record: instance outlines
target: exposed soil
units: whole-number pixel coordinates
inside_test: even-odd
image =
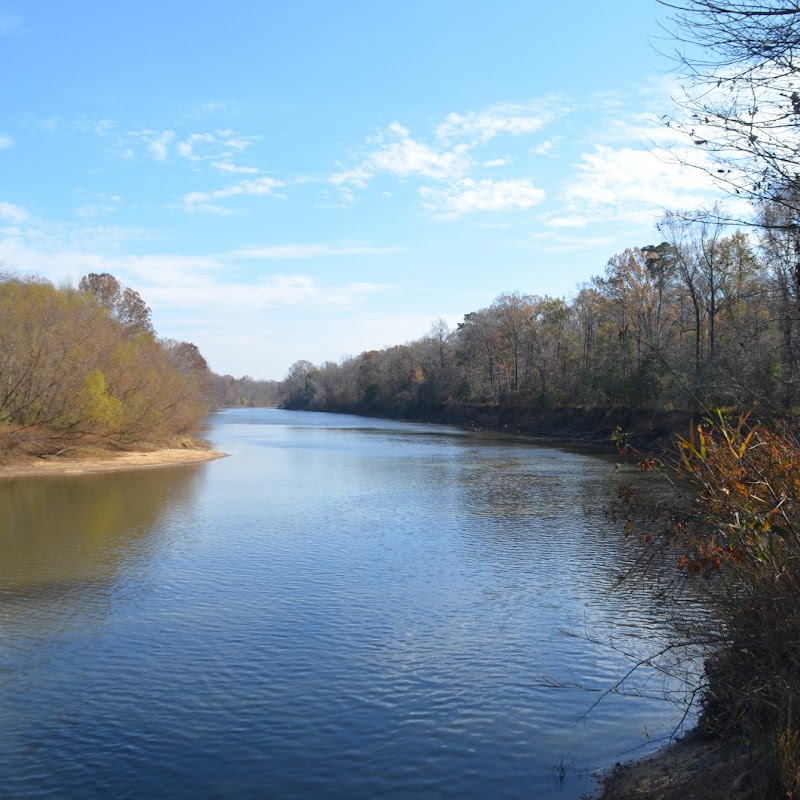
[[[628,434],[630,443],[645,451],[658,450],[671,442],[675,433],[688,434],[694,418],[699,420],[702,415],[683,410],[667,411],[621,408],[555,408],[543,410],[524,405],[512,406],[450,404],[436,406],[414,407],[402,409],[358,406],[340,406],[324,409],[328,411],[456,425],[473,430],[485,430],[534,436],[541,436],[574,442],[602,443],[612,450],[611,436],[618,426]]]
[[[178,447],[159,448],[147,451],[137,451],[69,450],[59,455],[39,456],[20,454],[0,455],[0,479],[27,476],[56,475],[68,475],[88,473],[131,470],[145,468],[166,467],[199,463],[224,457],[225,454],[213,451],[193,441],[191,444]]]
[[[598,800],[764,800],[769,796],[767,779],[757,757],[735,740],[714,740],[680,741],[646,759],[617,765],[604,779],[597,796]]]

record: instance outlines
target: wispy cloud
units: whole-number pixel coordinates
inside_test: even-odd
[[[341,284],[324,284],[309,276],[300,274],[276,274],[251,283],[223,282],[211,277],[201,280],[188,280],[180,284],[149,283],[145,289],[148,301],[156,305],[163,305],[171,308],[214,309],[217,313],[224,309],[243,312],[282,306],[332,308],[351,308],[373,294],[388,288],[382,284],[363,282],[348,282]],[[130,262],[125,266],[139,273],[153,273],[152,267],[143,259],[137,259],[137,263]]]
[[[235,131],[228,129],[219,129],[211,132],[194,132],[182,137],[177,145],[178,154],[185,158],[195,161],[230,161],[236,153],[240,153],[252,146],[258,137],[238,135]]]
[[[410,131],[398,122],[393,122],[368,140],[370,149],[356,166],[333,174],[329,179],[330,184],[345,188],[354,187],[363,189],[376,174],[382,173],[402,177],[420,176],[439,180],[452,179],[464,174],[471,165],[467,145],[460,144],[449,149],[434,147],[411,137]]]
[[[563,103],[551,98],[528,104],[505,103],[492,105],[483,110],[449,114],[431,130],[428,139],[413,136],[408,128],[395,121],[368,139],[355,164],[347,166],[328,177],[328,182],[339,189],[341,201],[347,204],[355,200],[357,190],[364,190],[379,176],[425,180],[425,184],[418,186],[418,196],[424,208],[432,212],[435,219],[452,219],[478,212],[505,212],[523,210],[541,202],[545,195],[530,177],[522,176],[500,181],[488,177],[488,171],[512,164],[511,158],[480,152],[488,142],[500,136],[523,137],[532,135],[569,110]]]
[[[586,216],[555,214],[549,214],[541,217],[539,221],[546,226],[552,228],[561,228],[559,229],[569,228],[578,229],[586,227],[589,221]]]
[[[84,200],[81,205],[76,208],[75,215],[82,219],[92,219],[117,211],[122,198],[118,195],[111,195],[103,193],[87,198],[85,192],[78,192],[78,197]]]
[[[6,202],[0,202],[0,219],[15,225],[25,222],[29,217],[28,213],[22,208],[16,205]]]
[[[243,166],[238,166],[229,162],[221,161],[214,161],[209,164],[214,168],[220,171],[235,174],[256,174],[260,171],[257,167]]]
[[[255,143],[259,137],[241,135],[231,129],[223,128],[210,131],[200,131],[180,133],[174,127],[161,130],[148,129],[127,131],[119,140],[123,147],[120,154],[127,160],[133,160],[138,155],[145,155],[159,162],[166,162],[175,156],[181,161],[189,162],[195,169],[204,165],[216,171],[232,174],[258,174],[261,170],[255,166],[236,163],[241,154]],[[101,124],[111,125],[111,121],[101,121]]]
[[[213,135],[208,133],[202,134],[193,133],[183,140],[177,143],[177,153],[186,159],[198,161],[202,159],[197,155],[193,151],[196,144],[203,142],[212,142],[215,140]]]
[[[571,235],[560,234],[556,236],[547,236],[544,242],[543,249],[548,252],[555,253],[585,251],[601,248],[606,248],[610,251],[614,244],[614,236],[610,235],[601,235],[589,236],[584,233]]]
[[[158,161],[163,161],[167,159],[169,152],[169,145],[175,137],[175,132],[171,130],[167,130],[159,132],[144,131],[142,135],[147,139],[147,148],[151,155]]]
[[[713,181],[705,171],[677,162],[675,151],[597,145],[593,150],[582,154],[579,162],[575,166],[575,174],[563,193],[564,208],[569,220],[585,216],[596,222],[612,218],[617,221],[624,220],[640,224],[651,222],[666,209],[695,207],[703,204],[714,191]],[[694,151],[683,151],[684,162],[696,159],[697,155]],[[551,220],[550,225],[558,223]]]
[[[448,179],[463,173],[469,165],[467,158],[468,146],[459,144],[451,150],[438,150],[411,138],[409,130],[395,122],[390,125],[385,133],[386,137],[394,137],[393,141],[384,142],[369,156],[368,163],[374,170],[387,172],[400,176],[417,175],[437,179]]]
[[[516,136],[527,135],[535,132],[551,122],[560,114],[565,112],[565,108],[559,110],[554,100],[530,105],[508,103],[494,105],[482,111],[473,111],[462,114],[450,113],[436,129],[435,134],[438,139],[448,141],[465,138],[477,143],[484,143],[502,134]]]
[[[20,118],[37,129],[50,134],[65,133],[80,133],[98,136],[105,136],[113,132],[118,124],[115,120],[103,117],[94,117],[81,114],[72,116],[53,115],[44,117],[32,114],[23,114]]]
[[[116,121],[106,118],[91,118],[83,116],[79,116],[70,121],[70,127],[74,130],[92,134],[98,136],[104,136],[112,132],[116,126]]]
[[[244,248],[226,253],[188,256],[171,253],[137,255],[121,254],[118,245],[124,238],[136,238],[136,231],[82,224],[67,225],[34,218],[21,207],[0,201],[0,220],[12,224],[13,228],[0,229],[0,261],[22,271],[33,271],[53,281],[74,280],[89,272],[108,272],[138,289],[154,308],[189,309],[202,314],[206,309],[238,315],[271,307],[290,306],[309,308],[348,309],[358,306],[376,293],[385,291],[390,287],[383,283],[334,279],[323,281],[308,275],[283,271],[247,280],[231,277],[239,273],[236,263],[244,259],[278,260],[283,259],[309,259],[337,255],[376,255],[400,252],[401,248],[384,248],[361,244],[276,245],[262,248]]]
[[[0,36],[9,36],[21,30],[23,22],[23,18],[18,15],[5,12],[0,9]]]
[[[275,191],[286,186],[285,182],[266,177],[245,180],[224,188],[209,192],[190,192],[183,197],[185,211],[204,211],[212,213],[232,213],[229,209],[216,205],[214,201],[245,195],[254,196],[261,196],[270,195],[284,197]]]
[[[232,251],[226,255],[234,259],[285,260],[298,260],[345,255],[349,256],[358,255],[372,256],[397,254],[407,252],[407,248],[397,247],[376,247],[363,244],[334,245],[324,244],[286,244],[261,247],[243,248]]]
[[[419,193],[424,206],[443,219],[456,219],[468,214],[484,211],[489,212],[518,211],[527,209],[542,202],[545,197],[545,192],[534,185],[531,180],[525,178],[496,181],[487,179],[477,180],[466,178],[461,181],[450,184],[442,188],[421,187]]]
[[[562,136],[556,136],[542,142],[536,146],[532,147],[530,152],[536,155],[547,156],[553,155],[562,140]]]

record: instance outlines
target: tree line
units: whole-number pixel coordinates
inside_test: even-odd
[[[215,409],[237,407],[274,407],[280,405],[282,398],[282,391],[281,382],[274,380],[258,380],[246,375],[240,378],[236,378],[228,374],[224,375],[212,373],[211,379],[210,396],[211,407]]]
[[[138,292],[122,286],[112,275],[92,273],[82,278],[78,286],[56,286],[38,277],[19,277],[5,271],[0,276],[0,446],[7,450],[46,452],[80,441],[119,445],[161,441],[193,431],[208,413],[211,372],[195,344],[156,337],[150,311]]]
[[[543,410],[559,408],[634,408],[660,410],[758,405],[771,413],[788,413],[800,400],[800,297],[794,240],[778,227],[764,228],[758,235],[731,228],[718,219],[686,214],[667,214],[658,226],[664,241],[652,246],[632,247],[610,258],[603,272],[578,288],[571,300],[518,292],[501,294],[489,307],[468,313],[453,331],[439,319],[422,339],[319,365],[299,360],[290,369],[283,385],[282,403],[288,408],[351,411],[420,418],[448,408],[455,416],[469,408],[488,406]],[[782,208],[765,204],[761,213],[764,219],[782,214]]]

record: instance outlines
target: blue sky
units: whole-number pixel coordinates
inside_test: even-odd
[[[158,334],[196,343],[216,372],[278,379],[301,357],[317,363],[421,337],[439,317],[454,326],[466,313],[487,306],[502,291],[568,297],[621,249],[658,242],[655,222],[665,209],[694,208],[714,198],[705,173],[675,164],[686,143],[654,120],[673,111],[674,80],[656,49],[665,10],[653,0],[538,2],[531,0],[406,0],[402,3],[322,0],[201,2],[0,0],[0,261],[19,272],[40,274],[58,283],[91,272],[111,272],[149,302]]]

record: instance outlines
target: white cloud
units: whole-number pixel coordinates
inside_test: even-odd
[[[75,214],[82,219],[90,219],[117,211],[122,198],[118,195],[110,195],[101,193],[76,209]]]
[[[360,244],[341,245],[309,244],[288,244],[282,245],[236,249],[227,254],[228,257],[238,259],[287,260],[310,259],[329,256],[350,255],[386,255],[406,252],[406,248],[396,247],[376,247]]]
[[[276,195],[276,190],[285,186],[285,182],[266,177],[250,180],[245,180],[222,189],[209,192],[190,192],[183,197],[185,210],[190,211],[209,211],[213,213],[228,213],[224,207],[216,206],[213,201],[241,195],[259,196],[266,195]]]
[[[507,103],[494,105],[480,112],[469,112],[465,114],[451,113],[445,118],[445,122],[438,126],[435,131],[437,138],[448,141],[459,138],[468,138],[476,142],[486,142],[499,135],[504,134],[519,136],[534,133],[554,119],[558,115],[553,109],[538,105],[527,105]]]
[[[175,132],[171,130],[166,130],[159,133],[145,130],[144,135],[149,138],[147,147],[152,156],[159,161],[164,161],[168,156],[168,146],[175,136]]]
[[[374,173],[368,166],[368,162],[357,167],[339,172],[330,176],[329,181],[332,185],[338,186],[351,185],[361,189],[366,188],[368,181],[374,177]]]
[[[512,164],[509,157],[491,157],[490,153],[479,159],[479,150],[490,140],[502,134],[518,137],[532,134],[569,110],[562,104],[559,108],[552,98],[533,104],[496,104],[482,111],[450,114],[432,132],[432,142],[413,136],[408,128],[396,120],[368,139],[357,163],[330,176],[327,181],[339,189],[340,201],[347,205],[354,201],[356,189],[364,189],[381,174],[407,179],[418,178],[441,182],[441,186],[423,185],[418,190],[423,206],[441,216],[452,217],[479,211],[508,211],[524,209],[541,202],[545,194],[526,177],[499,182],[484,177],[487,171]]]
[[[371,155],[370,163],[376,170],[389,172],[401,176],[418,175],[441,180],[463,173],[467,165],[465,156],[467,151],[466,145],[459,145],[451,151],[438,151],[408,137],[404,137],[399,141],[390,144]]]
[[[363,189],[379,172],[403,178],[417,176],[438,180],[450,180],[464,175],[472,165],[468,144],[459,144],[451,148],[436,148],[410,137],[410,131],[398,122],[393,122],[367,141],[371,148],[357,166],[331,175],[328,180],[343,191],[348,199],[352,199],[352,187]]]
[[[583,216],[573,215],[549,215],[542,218],[542,223],[547,226],[553,228],[584,228],[589,224],[590,220]]]
[[[69,123],[70,129],[99,136],[104,136],[110,133],[116,125],[115,121],[107,118],[95,119],[80,116]]]
[[[13,138],[9,135],[4,134],[0,133],[0,150],[5,149],[11,148],[13,146],[14,142]]]
[[[311,258],[332,255],[372,255],[400,252],[399,248],[379,248],[361,244],[329,245],[292,245],[247,249],[214,255],[187,256],[174,254],[120,255],[119,245],[127,233],[129,239],[137,234],[119,229],[85,225],[66,225],[34,219],[22,209],[10,203],[0,203],[0,217],[17,226],[0,233],[0,261],[22,271],[33,271],[53,281],[74,280],[89,272],[109,272],[138,290],[154,308],[190,309],[200,314],[229,312],[233,316],[270,307],[291,306],[314,308],[348,309],[389,288],[384,284],[361,281],[321,281],[308,275],[282,273],[263,276],[254,280],[238,280],[231,277],[236,271],[235,263],[244,259]]]
[[[674,145],[685,145],[687,141],[686,135],[662,123],[656,115],[648,113],[639,113],[626,118],[618,118],[609,120],[597,133],[597,137],[608,143],[639,143],[644,146],[653,146],[668,147]]]
[[[329,182],[338,186],[348,184],[362,188],[374,175],[381,172],[403,177],[417,175],[438,180],[449,179],[463,174],[470,164],[467,145],[462,144],[450,149],[437,149],[412,138],[409,131],[398,122],[393,122],[368,141],[372,148],[356,167],[337,173],[330,177]]]
[[[232,327],[227,319],[216,320],[211,326],[206,323],[200,336],[193,330],[182,332],[181,338],[194,338],[213,369],[218,371],[223,368],[235,375],[249,374],[261,378],[283,378],[291,364],[301,358],[320,364],[367,351],[418,339],[429,331],[432,322],[439,315],[454,328],[463,320],[463,313],[432,313],[408,312],[386,313],[356,309],[317,308],[313,312],[313,324],[309,324],[308,316],[296,314],[282,318],[279,326],[263,327],[256,325]]]
[[[260,171],[257,167],[239,166],[235,165],[229,162],[221,161],[211,162],[211,166],[221,171],[234,174],[256,174]]]
[[[203,134],[192,133],[188,137],[177,144],[177,151],[181,156],[190,160],[197,161],[202,160],[200,156],[195,155],[193,151],[195,145],[199,143],[210,143],[215,141],[215,137],[211,134],[207,133]]]
[[[23,118],[41,130],[51,134],[62,132],[73,133],[77,132],[97,136],[106,136],[117,127],[116,121],[108,118],[91,117],[84,115],[79,115],[72,117],[64,117],[60,115],[55,115],[48,117],[42,117],[31,114],[23,114]],[[147,134],[152,135],[154,131],[146,131]]]
[[[230,137],[223,140],[222,144],[226,147],[239,151],[241,151],[249,147],[252,143],[255,137],[238,137],[234,136],[232,131],[227,131],[226,134]]]
[[[229,107],[230,101],[222,99],[224,100],[212,100],[200,104],[199,109],[199,113],[203,115],[210,114],[215,114],[225,110]]]
[[[547,156],[551,155],[561,142],[562,138],[563,137],[557,136],[544,141],[531,149],[531,153],[538,155]]]
[[[172,283],[167,285],[161,281],[146,287],[146,298],[155,305],[163,305],[172,309],[187,308],[194,310],[213,309],[217,312],[224,309],[242,312],[280,306],[325,307],[348,308],[386,287],[380,284],[364,282],[354,282],[337,285],[321,284],[310,276],[295,274],[279,274],[266,277],[254,283],[223,283],[214,279],[198,280],[196,276],[179,284]],[[141,263],[136,269],[142,270]]]
[[[572,236],[563,236],[549,237],[546,245],[544,249],[548,252],[558,253],[559,252],[567,252],[605,248],[611,250],[615,242],[615,237],[610,235],[588,236],[584,234]]]
[[[7,202],[0,202],[0,218],[9,222],[15,225],[21,224],[29,219],[28,213],[20,207]]]
[[[532,181],[526,178],[495,181],[487,179],[477,180],[467,178],[441,189],[421,186],[419,193],[425,207],[446,219],[456,219],[466,214],[482,211],[496,212],[525,210],[541,202],[545,196],[545,192],[534,185]]]
[[[584,153],[576,166],[576,175],[568,185],[563,195],[565,209],[572,215],[586,215],[595,222],[610,218],[638,223],[649,223],[666,209],[697,207],[708,201],[715,192],[714,182],[704,170],[679,163],[676,157],[685,162],[698,159],[697,151],[678,152],[654,149],[648,150],[629,147],[612,148],[606,145],[597,145],[592,152]]]
[[[194,164],[208,164],[213,168],[224,172],[242,174],[255,174],[259,172],[258,168],[250,166],[240,166],[235,163],[236,157],[253,144],[259,137],[238,135],[235,131],[228,129],[180,134],[170,129],[160,131],[147,129],[139,131],[126,131],[125,139],[144,142],[148,154],[158,161],[167,161],[172,146],[177,155]],[[109,120],[94,121],[90,127],[88,120],[80,129],[101,134],[107,132],[115,124]],[[123,158],[130,160],[135,154],[135,150],[128,146],[122,153]],[[63,123],[58,119],[44,121],[50,129]]]

